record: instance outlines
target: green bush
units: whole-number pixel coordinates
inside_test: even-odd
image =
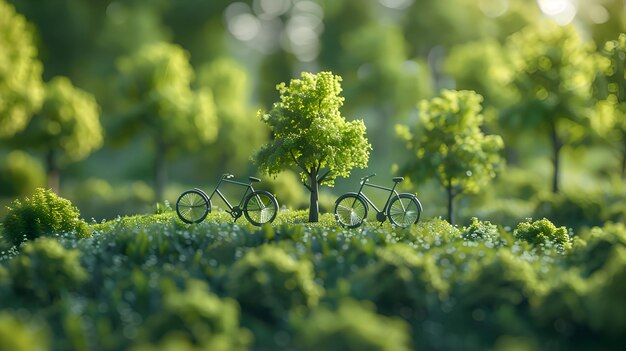
[[[273,320],[280,319],[292,308],[298,306],[315,307],[322,295],[323,290],[315,283],[313,269],[310,262],[296,260],[279,247],[265,245],[249,251],[231,267],[226,277],[226,289],[229,295],[237,299],[244,310],[250,312],[263,320]]]
[[[408,325],[402,319],[382,316],[375,313],[371,307],[351,300],[342,300],[335,311],[324,307],[318,307],[306,318],[300,318],[294,321],[296,343],[300,350],[310,351],[396,351],[411,350],[411,342]]]
[[[138,340],[132,351],[147,350],[162,350],[176,346],[175,350],[203,350],[226,351],[247,350],[252,340],[252,336],[248,330],[240,328],[239,321],[239,309],[236,301],[227,298],[222,300],[216,295],[210,292],[208,286],[203,281],[187,280],[185,290],[177,290],[167,293],[164,297],[162,308],[159,312],[151,316],[141,325]]]
[[[19,196],[23,196],[32,193],[37,187],[41,187],[45,185],[46,177],[45,172],[41,164],[35,159],[23,151],[13,151],[0,161],[0,197],[7,197],[11,198]]]
[[[17,316],[9,312],[0,312],[0,350],[15,351],[43,351],[50,350],[49,341],[49,334],[47,328],[41,323],[29,321],[25,321]]]
[[[31,198],[25,198],[23,202],[19,200],[15,200],[8,209],[9,211],[5,218],[3,223],[4,229],[4,237],[14,245],[18,245],[27,240],[32,240],[40,237],[72,232],[80,238],[89,237],[92,233],[87,223],[79,218],[80,214],[77,208],[68,200],[60,197],[51,191],[40,188],[37,188]]]
[[[613,250],[610,258],[605,266],[590,277],[590,281],[591,287],[589,293],[588,302],[589,316],[592,328],[598,332],[616,337],[621,337],[626,329],[626,299],[624,298],[626,295],[626,248],[619,246]]]
[[[480,241],[487,242],[499,246],[503,245],[507,242],[501,237],[500,232],[497,226],[488,221],[479,221],[477,217],[473,217],[470,224],[461,230],[462,236],[464,240],[475,241]]]
[[[526,241],[535,247],[548,248],[553,246],[558,250],[562,250],[571,248],[572,242],[567,229],[563,226],[557,228],[552,222],[544,218],[534,222],[530,219],[528,219],[524,222],[519,223],[517,227],[513,232],[516,239]]]
[[[9,261],[10,281],[13,289],[20,298],[31,299],[43,303],[47,303],[57,298],[65,291],[74,291],[88,278],[87,273],[80,263],[78,250],[67,250],[56,240],[52,238],[41,238],[35,241],[27,243],[24,247],[22,254]]]
[[[563,224],[576,229],[601,225],[607,220],[609,215],[605,213],[606,202],[601,192],[577,192],[571,193],[547,194],[540,196],[533,212],[533,217],[538,218],[549,218],[551,221]]]
[[[567,263],[572,267],[578,268],[581,272],[583,276],[587,277],[603,267],[606,263],[611,255],[614,249],[618,247],[626,247],[626,226],[622,223],[608,223],[601,227],[595,227],[581,232],[580,237],[581,245],[576,245],[568,257]]]
[[[439,297],[447,294],[448,285],[440,276],[434,261],[430,256],[419,256],[413,248],[404,244],[393,244],[395,245],[377,249],[374,262],[366,266],[352,275],[349,280],[351,287],[351,296],[360,299],[365,299],[373,302],[381,313],[400,315],[406,318],[425,315],[429,302],[436,302]]]

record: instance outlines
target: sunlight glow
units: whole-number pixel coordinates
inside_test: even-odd
[[[546,15],[550,17],[557,23],[562,26],[571,23],[575,17],[577,12],[577,8],[576,7],[571,0],[537,0],[540,10]]]
[[[479,7],[482,12],[488,17],[495,18],[504,15],[507,11],[509,7],[509,0],[479,0]]]

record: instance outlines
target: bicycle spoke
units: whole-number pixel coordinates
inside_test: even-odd
[[[194,190],[183,193],[177,201],[176,208],[178,215],[184,222],[191,223],[197,223],[203,220],[208,212],[209,208],[208,204],[204,196],[200,193]]]
[[[335,209],[335,214],[338,221],[343,225],[350,227],[355,227],[360,225],[364,219],[366,215],[366,208],[361,200],[353,196],[348,196],[339,201]]]
[[[265,193],[258,193],[248,199],[245,206],[245,210],[247,217],[253,224],[258,225],[270,222],[275,218],[277,211],[277,207],[273,198],[269,195]]]
[[[408,197],[401,196],[393,201],[390,206],[388,214],[392,222],[397,225],[402,227],[406,227],[416,222],[419,215],[419,210],[417,207],[416,202],[412,198]]]

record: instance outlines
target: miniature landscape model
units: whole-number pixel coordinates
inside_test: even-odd
[[[626,7],[622,0],[259,0],[225,1],[167,0],[154,1],[0,0],[0,351],[71,350],[189,351],[210,350],[621,350],[626,343]]]

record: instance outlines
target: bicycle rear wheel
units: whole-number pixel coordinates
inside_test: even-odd
[[[351,228],[355,228],[361,225],[367,216],[368,208],[364,200],[356,194],[352,193],[348,193],[340,196],[336,202],[334,213],[336,219],[341,226]]]
[[[191,189],[193,190],[188,190],[182,193],[177,200],[176,205],[176,211],[179,218],[184,222],[190,224],[202,222],[210,211],[210,203],[207,196],[200,189]]]
[[[266,223],[271,223],[275,219],[278,212],[278,204],[276,198],[270,193],[263,190],[251,192],[246,199],[244,203],[243,210],[245,216],[249,222],[256,226],[260,226]]]
[[[407,193],[403,193],[394,198],[390,203],[387,214],[390,220],[394,225],[404,228],[418,222],[421,212],[421,208],[413,195]]]

